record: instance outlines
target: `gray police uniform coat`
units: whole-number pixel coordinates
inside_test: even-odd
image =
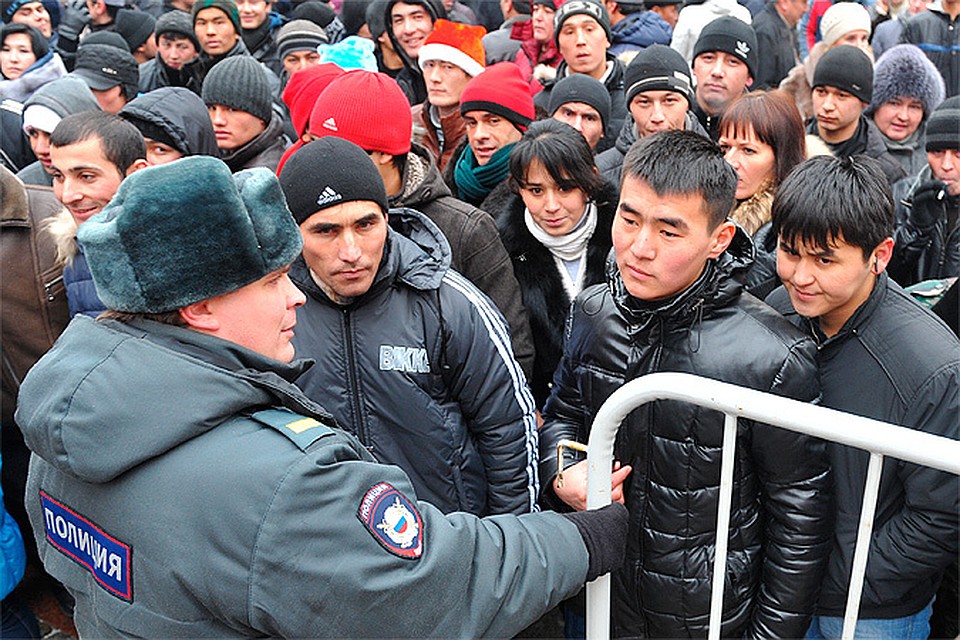
[[[428,503],[419,503],[407,477],[398,468],[376,464],[353,437],[329,425],[329,415],[290,383],[308,364],[282,364],[228,342],[186,329],[144,321],[124,323],[78,317],[23,382],[17,419],[33,452],[26,501],[43,564],[76,598],[75,622],[82,637],[185,637],[230,636],[311,637],[512,636],[579,587],[587,575],[588,555],[575,525],[559,515],[546,513],[481,519],[465,514],[443,515]]]
[[[539,489],[537,478],[537,435],[534,402],[521,369],[513,356],[506,322],[490,300],[461,275],[450,269],[450,247],[439,228],[421,213],[407,209],[392,209],[389,213],[390,228],[379,270],[369,290],[346,305],[334,304],[315,282],[301,259],[294,263],[290,276],[307,295],[307,302],[298,312],[297,334],[293,341],[299,355],[317,359],[317,364],[296,381],[308,396],[318,400],[382,462],[398,465],[408,474],[419,496],[445,512],[464,511],[482,516],[503,513],[524,514],[534,510]]]

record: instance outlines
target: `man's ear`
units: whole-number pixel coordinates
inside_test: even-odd
[[[139,170],[150,166],[149,162],[145,159],[141,158],[134,161],[126,170],[124,176],[129,177],[133,173]]]
[[[727,249],[735,236],[737,228],[735,224],[728,219],[721,223],[714,231],[712,235],[713,239],[708,257],[711,259],[715,259]]]
[[[884,271],[892,258],[894,245],[894,241],[892,237],[888,237],[878,244],[871,257],[871,268],[877,276]]]
[[[392,163],[394,156],[380,151],[372,151],[370,155],[376,165],[387,165]]]
[[[753,76],[748,73],[746,85],[746,87],[752,87],[754,83],[754,79]]]
[[[219,321],[210,308],[209,299],[186,306],[179,309],[180,316],[188,326],[192,329],[207,333],[216,332],[220,327]]]

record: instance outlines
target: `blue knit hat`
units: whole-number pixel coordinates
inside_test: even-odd
[[[233,175],[222,160],[206,156],[194,156],[135,172],[123,181],[109,205],[78,228],[78,240],[82,244],[99,297],[112,310],[136,313],[163,313],[236,290],[292,263],[302,249],[302,237],[286,203],[276,177],[266,168],[249,169]]]

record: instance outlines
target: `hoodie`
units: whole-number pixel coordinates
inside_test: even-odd
[[[180,87],[161,87],[138,97],[123,107],[119,113],[121,117],[148,122],[161,128],[176,143],[176,147],[184,156],[201,155],[220,157],[220,153],[207,109],[201,100],[190,90]]]

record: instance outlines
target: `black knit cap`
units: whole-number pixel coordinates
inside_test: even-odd
[[[365,151],[353,143],[341,138],[329,136],[308,143],[295,152],[284,165],[279,180],[290,210],[298,225],[320,210],[351,201],[372,201],[379,205],[384,214],[388,209],[388,201],[383,181],[374,163]]]
[[[156,41],[159,45],[159,39],[161,35],[168,34],[177,37],[190,39],[198,53],[201,48],[194,29],[192,21],[190,16],[184,12],[178,10],[174,10],[162,14],[156,21],[154,32]]]
[[[586,15],[593,18],[603,29],[609,43],[613,43],[609,13],[603,5],[593,0],[568,0],[556,10],[554,18],[555,31],[554,35],[555,41],[559,43],[559,35],[563,24],[566,20],[575,15]]]
[[[873,88],[873,65],[866,53],[856,47],[849,45],[840,45],[832,48],[825,53],[815,67],[812,88],[823,86],[829,86],[849,93],[866,103],[871,103]]]
[[[130,52],[130,48],[123,36],[114,31],[101,30],[96,32],[91,33],[83,37],[81,44],[85,46],[95,44],[112,46],[123,51]]]
[[[693,58],[705,52],[718,51],[733,55],[745,62],[752,77],[757,78],[757,67],[758,59],[756,34],[752,26],[732,16],[723,16],[712,21],[704,27],[694,47]]]
[[[195,0],[191,10],[192,22],[195,23],[199,12],[208,8],[216,8],[223,12],[230,20],[234,27],[237,34],[241,34],[242,30],[240,21],[238,8],[235,0]]]
[[[154,32],[156,20],[153,16],[146,12],[134,9],[120,9],[115,19],[115,29],[124,39],[132,52],[145,43]]]
[[[624,79],[626,104],[628,108],[632,100],[638,93],[646,91],[671,91],[679,93],[688,101],[688,107],[693,104],[694,96],[690,68],[680,53],[665,45],[654,44],[639,52],[631,61],[626,69]]]
[[[565,77],[555,84],[551,92],[548,107],[548,112],[551,116],[564,104],[576,102],[586,104],[594,108],[599,113],[604,129],[609,120],[611,105],[610,95],[603,83],[588,75],[582,74],[573,74]]]
[[[206,105],[216,104],[247,112],[267,123],[272,119],[272,97],[268,78],[262,65],[253,56],[233,56],[220,61],[214,65],[203,82],[202,91],[202,99]]]
[[[934,109],[927,122],[926,135],[926,151],[938,151],[950,149],[955,150],[960,150],[960,96],[954,96],[944,101]]]

